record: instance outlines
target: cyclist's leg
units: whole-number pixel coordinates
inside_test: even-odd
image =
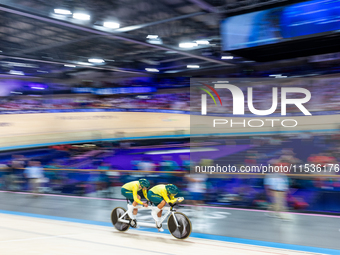
[[[139,209],[135,208],[133,210],[133,215],[137,215],[138,211],[138,210]],[[135,207],[138,205],[139,204],[135,201],[133,201],[132,205]],[[137,195],[139,200],[142,198],[138,195]]]
[[[165,200],[162,200],[161,203],[158,204],[157,207],[159,210],[157,214],[158,217],[161,217],[162,215],[162,209],[165,205],[166,204]]]
[[[124,188],[121,189],[121,194],[126,198],[132,203],[134,203],[133,192]]]
[[[148,191],[148,197],[151,202],[156,206],[157,206],[162,203],[163,199],[160,195],[156,194],[151,191]]]
[[[128,208],[127,212],[129,216],[131,219],[135,219],[136,217],[137,211],[135,215],[133,208],[134,210],[135,205],[134,204],[135,202],[133,196],[133,192],[129,190],[122,188],[121,190],[121,194],[129,200],[132,204],[132,206],[129,206],[128,204]]]
[[[153,217],[156,221],[156,225],[159,231],[163,232],[165,230],[162,227],[162,209],[165,205],[166,203],[163,199],[161,202],[157,204],[157,206],[153,212],[154,214],[152,215]]]
[[[164,199],[160,196],[159,195],[154,193],[151,191],[148,192],[148,197],[151,202],[156,206],[152,211],[151,213],[156,222],[160,222],[161,220],[162,210],[160,210],[164,207],[165,203]]]

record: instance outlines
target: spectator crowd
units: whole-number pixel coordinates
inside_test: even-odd
[[[43,110],[92,109],[132,109],[163,110],[190,111],[201,112],[201,94],[206,92],[198,89],[204,85],[198,83],[199,86],[192,86],[189,94],[188,88],[168,89],[162,89],[154,93],[135,95],[125,95],[95,96],[91,94],[48,95],[40,96],[18,95],[0,98],[0,113],[11,113],[19,111]],[[245,96],[245,105],[248,105],[247,88],[252,86],[253,90],[253,106],[259,110],[266,110],[272,107],[273,87],[278,87],[278,100],[281,96],[281,87],[296,87],[308,89],[311,93],[311,99],[303,105],[311,112],[334,111],[340,110],[340,105],[337,103],[340,98],[340,91],[336,88],[340,78],[302,78],[298,79],[267,79],[259,81],[255,79],[251,79],[248,81],[244,79],[237,80],[236,85],[242,89]],[[233,105],[232,95],[230,91],[226,89],[218,89],[218,93],[221,99],[223,105],[215,104],[213,100],[208,96],[208,103],[209,113],[224,113],[229,112]],[[293,105],[287,105],[287,112],[299,112],[299,109]],[[302,98],[306,96],[300,92],[295,94],[289,94],[288,97]],[[277,106],[276,112],[280,112],[280,102]]]

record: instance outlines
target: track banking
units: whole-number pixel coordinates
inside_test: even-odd
[[[260,173],[264,174],[269,173],[288,173],[291,171],[292,165],[269,165],[271,164],[266,165],[260,164],[262,165],[243,165],[239,166],[231,165],[225,165],[221,166],[217,164],[214,166],[195,166],[194,168],[194,172],[197,173],[206,173],[210,174],[225,173]]]

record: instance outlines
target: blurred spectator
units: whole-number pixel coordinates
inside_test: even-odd
[[[205,167],[213,166],[214,165],[214,161],[211,159],[201,159],[199,165]]]
[[[41,163],[38,161],[30,161],[28,165],[30,165],[29,166],[25,168],[24,174],[25,176],[28,180],[29,186],[29,190],[34,193],[38,193],[40,189],[40,184],[42,183],[44,175],[43,174],[43,168],[41,167]]]
[[[190,197],[192,201],[193,204],[196,205],[203,204],[204,198],[204,196],[206,192],[207,187],[206,184],[207,179],[206,175],[202,174],[190,174],[186,176],[186,177],[188,181],[187,189],[190,193]]]
[[[120,149],[125,150],[130,149],[131,145],[131,142],[126,140],[124,142],[124,140],[120,142]]]
[[[138,166],[139,163],[142,162],[140,158],[134,158],[131,162],[131,164],[132,168],[130,169],[134,170],[138,170],[139,169]]]
[[[12,170],[14,174],[22,173],[21,172],[22,168],[24,167],[26,158],[24,156],[20,155],[13,155],[11,163]]]
[[[105,162],[100,162],[102,163],[98,166],[98,170],[110,170],[110,164]]]
[[[12,156],[12,160],[10,163],[10,172],[8,177],[9,185],[11,190],[22,190],[23,179],[22,176],[23,169],[25,165],[25,161],[26,159],[24,156],[20,155],[14,155]]]
[[[1,182],[0,185],[1,189],[8,190],[10,190],[10,180],[11,168],[7,166],[9,165],[4,164],[0,164],[0,177]]]
[[[281,151],[281,155],[278,159],[274,158],[267,163],[272,164],[284,163],[287,164],[296,164],[301,163],[303,162],[299,159],[295,157],[295,153],[294,153],[292,148],[283,148]]]
[[[160,170],[163,171],[174,171],[179,170],[179,166],[178,166],[177,162],[172,159],[172,156],[163,156],[163,160],[160,163]]]
[[[247,165],[256,165],[257,161],[257,160],[259,157],[258,153],[256,152],[258,151],[253,150],[249,150],[247,153],[244,163]]]
[[[141,162],[138,163],[138,169],[144,171],[154,171],[156,167],[156,165],[151,161],[152,160],[148,158],[144,158]]]
[[[98,170],[104,170],[99,173],[99,177],[97,181],[97,190],[102,191],[102,192],[105,197],[109,197],[110,196],[110,192],[109,188],[111,187],[110,179],[110,175],[108,170],[112,169],[111,168],[110,164],[105,162],[102,162],[98,168]]]
[[[275,211],[274,217],[275,216],[284,219],[288,219],[288,216],[281,213],[287,211],[287,193],[289,189],[289,185],[287,176],[283,173],[277,173],[273,172],[275,173],[268,173],[265,177],[264,183],[267,194],[270,199],[272,204],[272,208],[271,209]],[[278,163],[277,166],[279,165]]]
[[[188,155],[182,155],[180,156],[181,160],[181,169],[185,171],[188,171],[189,172],[191,168],[191,164],[192,165],[190,160],[190,156]]]
[[[53,161],[49,164],[45,166],[45,168],[52,169],[60,169],[61,167],[59,164],[57,159],[53,159]]]

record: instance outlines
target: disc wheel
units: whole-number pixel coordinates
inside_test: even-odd
[[[111,216],[111,221],[113,225],[118,231],[122,231],[123,232],[128,230],[130,226],[128,223],[119,222],[118,219],[127,211],[123,208],[121,207],[117,207],[112,211]],[[127,214],[122,218],[125,220],[130,220],[129,216]]]
[[[192,226],[190,221],[185,214],[179,212],[175,212],[173,217],[173,215],[172,213],[168,219],[168,228],[170,232],[172,235],[173,236],[178,239],[185,239],[190,236],[192,230]],[[176,223],[174,217],[175,215],[176,218],[179,226],[177,228]]]

